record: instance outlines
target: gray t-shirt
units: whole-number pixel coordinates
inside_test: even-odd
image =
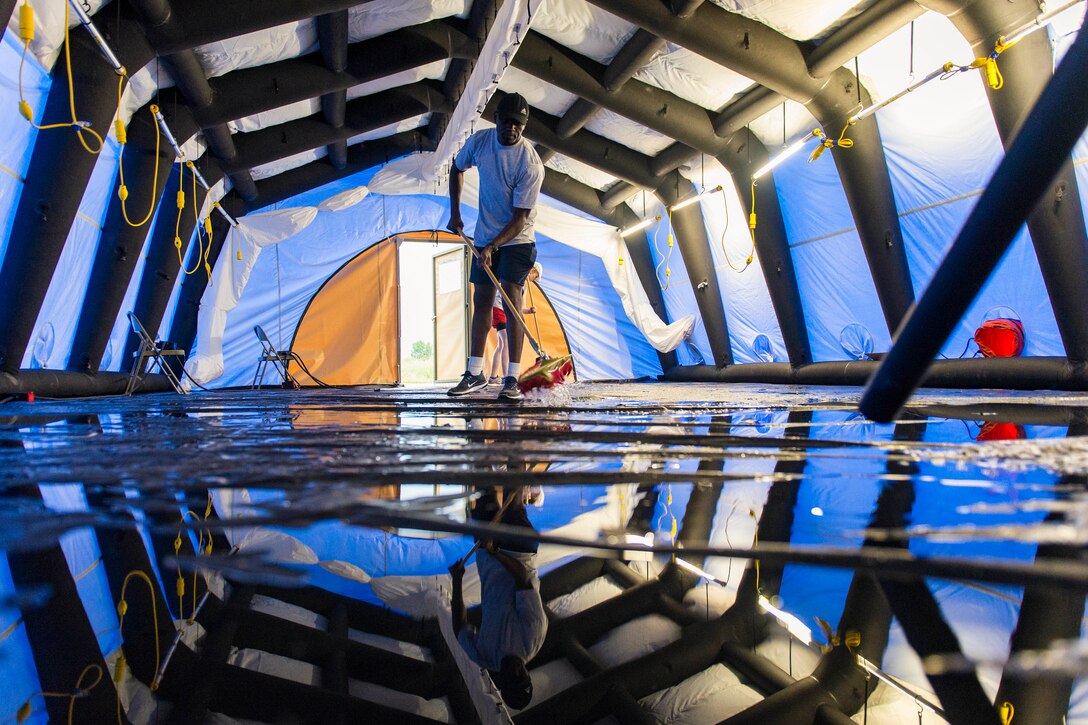
[[[516,656],[527,662],[540,650],[547,632],[547,620],[539,592],[540,583],[534,566],[535,554],[506,551],[504,553],[519,560],[529,571],[532,583],[531,589],[517,589],[513,578],[499,562],[482,548],[477,554],[477,564],[481,582],[482,602],[482,621],[478,631],[467,623],[459,632],[458,639],[465,651],[474,662],[490,670],[499,671],[504,656]]]
[[[479,212],[474,243],[479,247],[488,245],[513,218],[514,208],[529,209],[528,221],[519,234],[506,244],[527,244],[535,241],[534,226],[536,214],[535,208],[544,177],[544,167],[535,149],[524,137],[511,147],[501,144],[496,129],[486,129],[477,132],[470,137],[455,158],[455,166],[463,171],[475,166],[479,168],[480,182]]]

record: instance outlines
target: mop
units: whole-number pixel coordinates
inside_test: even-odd
[[[550,388],[563,383],[568,375],[573,372],[572,355],[567,355],[552,359],[543,349],[539,341],[529,332],[529,328],[518,306],[514,305],[489,266],[483,265],[480,256],[472,242],[462,232],[461,237],[472,254],[480,264],[492,282],[499,291],[509,310],[519,321],[530,344],[537,355],[537,363],[519,377],[518,388],[523,393],[536,388]]]

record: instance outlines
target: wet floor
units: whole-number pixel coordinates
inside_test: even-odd
[[[359,568],[360,596],[374,596],[365,584],[374,577],[439,575],[468,548],[479,525],[467,515],[475,492],[494,486],[523,487],[537,500],[528,513],[544,542],[606,551],[648,549],[665,559],[679,546],[701,561],[707,600],[733,596],[753,548],[777,579],[775,602],[810,626],[820,641],[822,624],[839,621],[855,567],[926,575],[968,657],[1000,664],[1016,621],[1024,585],[1042,581],[1070,587],[1088,586],[1088,565],[1052,554],[1088,543],[1088,395],[922,391],[892,425],[873,424],[856,413],[857,389],[743,385],[577,384],[514,405],[488,397],[450,401],[438,387],[354,390],[244,391],[13,403],[0,406],[0,546],[9,551],[48,545],[61,535],[138,520],[173,536],[184,518],[193,538],[226,543],[203,563],[258,581],[311,580],[326,586],[330,567],[300,571],[299,563],[338,561]],[[227,557],[227,549],[256,524],[287,533],[313,553],[306,561],[267,547]]]

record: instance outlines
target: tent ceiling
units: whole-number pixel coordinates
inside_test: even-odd
[[[494,2],[476,0],[482,27],[471,28],[473,0],[375,0],[363,3],[324,1],[274,3],[258,17],[228,2],[171,3],[166,0],[142,0],[137,4],[147,37],[161,58],[136,73],[121,113],[125,117],[173,82],[179,62],[188,74],[198,69],[204,80],[188,78],[180,89],[218,161],[244,196],[256,202],[257,189],[249,179],[266,180],[306,162],[332,164],[327,144],[358,144],[418,128],[420,148],[432,148],[462,90],[464,73],[470,68],[494,15]],[[531,30],[499,84],[501,91],[523,93],[538,114],[554,117],[560,138],[577,141],[582,130],[650,158],[647,173],[624,176],[609,164],[533,139],[559,153],[548,165],[598,189],[614,188],[608,207],[636,188],[618,180],[645,186],[699,154],[723,149],[730,132],[751,122],[754,134],[769,143],[780,143],[783,127],[780,97],[761,86],[740,67],[728,68],[729,51],[711,54],[697,42],[683,46],[684,33],[639,30],[632,17],[620,18],[611,0],[550,0],[535,7]],[[700,10],[699,21],[735,18],[751,27],[752,37],[789,50],[789,63],[804,69],[804,52],[873,4],[848,0],[818,5],[765,1],[699,3],[671,3],[685,15]],[[347,65],[343,72],[327,66],[317,30],[321,13],[347,11]],[[603,80],[614,86],[606,108],[586,101],[571,78],[551,78],[530,56],[549,66],[557,49],[565,61],[584,71],[585,81]],[[343,126],[322,117],[330,94],[347,91],[347,123]],[[785,111],[787,138],[811,125],[810,115],[796,102]],[[58,30],[51,31],[32,50],[47,64],[56,58]],[[820,83],[806,73],[795,83],[772,89],[793,95],[818,90]],[[668,1],[646,0],[669,14]],[[642,3],[634,3],[628,16],[640,12]],[[690,19],[679,18],[677,28],[692,24]],[[880,39],[871,33],[864,46]]]
[[[953,0],[834,0],[818,5],[786,0],[263,0],[259,14],[244,0],[120,0],[90,8],[133,75],[118,109],[83,29],[71,36],[81,56],[86,118],[104,128],[113,112],[131,119],[130,142],[148,155],[154,126],[145,110],[153,101],[161,108],[180,143],[204,155],[201,168],[209,179],[225,177],[234,213],[256,210],[411,152],[434,150],[441,165],[472,130],[483,127],[502,93],[521,92],[534,109],[526,133],[554,172],[578,191],[582,211],[617,219],[616,209],[640,190],[685,196],[708,170],[750,178],[752,161],[818,125],[835,137],[851,112],[900,88],[876,87],[864,67],[856,78],[854,59],[930,10],[948,17],[962,39],[983,44],[1035,17],[1036,4]],[[888,329],[895,330],[913,300],[913,287],[882,140],[875,119],[851,127],[852,152],[831,152]],[[76,193],[55,200],[49,220],[22,213],[12,235],[20,255],[4,273],[16,280],[36,262],[46,232],[50,259],[57,258],[80,199]],[[1050,64],[1049,48],[1024,51],[1024,43],[1003,64],[1017,91],[990,99],[1000,131],[1006,136],[1036,88],[1021,75]],[[43,9],[33,52],[47,67],[55,62],[62,19]],[[41,147],[37,163],[79,167],[79,188],[86,184],[92,168],[72,161],[68,150]],[[0,343],[0,357],[18,353],[34,320],[21,312],[21,327]],[[785,281],[775,309],[799,305],[795,281]],[[700,240],[678,240],[684,246],[707,247],[703,225],[693,222],[687,229]],[[697,287],[699,301],[722,297],[711,279]],[[135,232],[125,232],[123,262],[139,240]],[[723,320],[713,345],[725,350],[728,336]],[[1032,228],[1032,237],[1062,238],[1059,231]],[[94,370],[98,340],[91,340],[87,365]],[[707,255],[706,270],[689,269],[692,281],[715,267]],[[27,309],[48,286],[36,281]],[[1054,298],[1080,299],[1083,285]],[[1061,265],[1046,263],[1047,287]],[[780,264],[764,270],[764,277],[781,272]],[[703,318],[723,316],[701,307]],[[117,223],[112,207],[105,228]]]

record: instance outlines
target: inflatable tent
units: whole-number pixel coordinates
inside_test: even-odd
[[[940,590],[919,576],[883,588],[887,612],[861,612],[874,584],[849,566],[820,577],[798,559],[760,569],[722,552],[737,545],[717,522],[752,542],[827,543],[818,512],[834,508],[852,546],[897,549],[876,528],[949,525],[944,508],[972,516],[980,502],[932,493],[899,497],[881,476],[897,476],[902,442],[944,444],[945,427],[861,429],[893,420],[915,386],[1082,391],[1088,386],[1088,268],[1084,3],[903,0],[763,3],[756,0],[263,0],[258,7],[235,0],[0,1],[5,137],[0,163],[0,394],[8,401],[112,395],[125,391],[133,359],[168,347],[186,351],[182,386],[244,396],[263,358],[258,325],[277,352],[292,352],[319,385],[396,387],[419,334],[437,351],[427,382],[455,379],[466,355],[467,253],[447,231],[450,162],[471,134],[490,127],[500,99],[517,92],[531,105],[524,133],[546,168],[535,233],[545,273],[536,288],[536,335],[556,354],[571,354],[578,382],[636,381],[869,386],[855,413],[752,410],[734,400],[729,424],[681,408],[678,434],[638,420],[639,432],[677,446],[775,431],[780,460],[735,464],[744,478],[777,477],[775,485],[723,491],[604,490],[557,506],[548,531],[631,529],[643,500],[657,536],[715,548],[689,570],[671,560],[565,558],[573,544],[558,534],[543,584],[552,613],[568,618],[534,670],[547,685],[515,722],[697,720],[770,721],[801,701],[797,722],[841,722],[873,701],[853,657],[872,656],[909,683],[887,684],[889,723],[913,695],[941,700],[924,715],[962,722],[1013,716],[1002,704],[1034,700],[991,669],[1009,648],[964,646],[985,676],[931,672],[915,654],[947,655],[916,620],[942,608],[967,642],[973,606],[1007,639],[1049,629],[1018,607],[1054,595],[1025,574],[978,573],[999,595],[944,580]],[[451,539],[404,545],[394,531],[442,527],[384,502],[380,519],[318,524],[292,533],[254,524],[239,532],[196,525],[180,493],[108,522],[85,520],[46,551],[25,552],[13,536],[4,565],[4,713],[43,720],[78,700],[39,695],[56,688],[135,723],[153,720],[167,701],[177,722],[201,722],[206,714],[269,722],[277,715],[257,694],[290,680],[281,694],[314,719],[480,720],[493,693],[477,680],[432,616],[442,587],[424,585],[453,559]],[[205,554],[211,540],[237,557],[153,617],[163,631],[196,614],[195,593],[211,603],[162,673],[146,652],[118,666],[124,612],[113,614],[135,566],[153,592],[174,591],[172,564]],[[26,473],[49,458],[48,422],[21,420],[11,422],[11,497],[68,517],[121,514],[109,487],[132,472],[84,488],[66,474]],[[791,461],[791,441],[811,426],[848,431],[849,443],[888,447],[889,459]],[[1001,407],[970,441],[1081,431],[1083,414],[1062,408],[1025,423]],[[765,614],[840,626],[794,671],[792,638],[757,637],[749,628]],[[231,480],[198,520],[283,511],[264,486]],[[401,426],[402,422],[346,410],[289,410],[291,435],[317,426]],[[303,675],[269,654],[273,609],[303,629],[290,630],[291,647],[325,663]],[[1059,694],[1035,697],[1039,723],[1084,716],[1071,677]],[[279,569],[250,588],[251,561],[266,553],[306,569],[314,587],[295,587]],[[1064,627],[1077,639],[1084,581],[1058,566]],[[1013,356],[983,355],[978,332],[996,325],[1019,330]],[[1014,562],[1070,556],[1061,540],[995,554]],[[1081,474],[1074,468],[1043,467],[1008,485],[1019,492]],[[341,655],[397,675],[362,684],[337,669]],[[783,483],[783,477],[860,480],[862,493]],[[130,425],[97,408],[87,436],[109,435]],[[478,181],[469,173],[464,198],[466,233],[475,235]],[[593,475],[654,474],[637,454]],[[374,539],[402,546],[400,567],[377,566]],[[484,441],[513,435],[497,427],[445,431]],[[26,591],[36,572],[48,572],[49,605]],[[47,649],[71,641],[71,660],[48,670]],[[1039,511],[1019,503],[1008,525],[1036,525]],[[799,696],[806,668],[831,685]],[[665,468],[697,477],[703,465],[682,457]],[[959,420],[966,414],[930,401],[927,415]],[[411,315],[435,319],[425,333],[403,332]],[[406,249],[430,245],[434,254],[414,268]],[[216,646],[223,684],[201,668]],[[444,410],[425,407],[418,417],[441,430]],[[88,683],[115,675],[117,699]],[[150,375],[143,391],[169,390],[164,377]],[[908,566],[886,552],[862,563]],[[701,628],[687,605],[706,595]],[[130,313],[159,341],[140,340]],[[937,558],[929,540],[907,551]],[[557,472],[586,475],[571,459]],[[398,691],[407,676],[430,684]]]

